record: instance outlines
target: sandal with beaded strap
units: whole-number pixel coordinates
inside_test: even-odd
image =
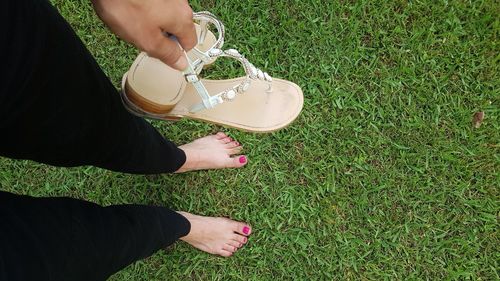
[[[201,50],[198,46],[193,49],[194,56],[187,55],[189,66],[183,73],[175,70],[144,53],[140,54],[122,80],[122,99],[126,108],[131,112],[137,115],[149,118],[164,120],[177,120],[183,118],[193,119],[247,131],[263,133],[275,131],[285,127],[294,121],[301,111],[303,106],[303,93],[299,86],[286,80],[272,78],[266,73],[258,69],[235,49],[222,50],[224,39],[224,26],[216,17],[207,12],[194,13],[194,19],[200,21],[200,26],[206,31],[205,25],[209,23],[214,24],[218,32],[218,38],[208,50]],[[199,79],[199,73],[203,67],[221,57],[231,58],[239,61],[245,70],[246,76],[227,80],[215,80]]]

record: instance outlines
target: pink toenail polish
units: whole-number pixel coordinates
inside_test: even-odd
[[[247,242],[247,238],[245,236],[243,240],[244,240],[244,244],[245,243]]]
[[[248,228],[250,227],[245,226],[243,229],[243,233],[246,234],[248,234],[250,229]]]
[[[247,160],[245,156],[241,156],[239,159],[239,161],[242,165],[243,164],[247,162]]]

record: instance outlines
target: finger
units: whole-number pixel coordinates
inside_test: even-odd
[[[178,39],[179,43],[185,51],[189,51],[197,45],[197,38],[195,26],[193,22],[191,21],[189,25],[185,27],[185,29],[181,32],[176,34],[176,35]]]
[[[148,55],[156,58],[175,69],[183,71],[187,68],[188,64],[184,54],[178,43],[173,40],[166,38],[162,32],[157,32],[153,39],[149,42],[148,46],[146,46],[145,50]]]
[[[172,34],[176,36],[181,47],[187,52],[197,45],[197,38],[195,26],[193,20],[193,12],[190,6],[186,2],[181,9],[179,9],[176,19],[175,25],[172,25],[171,22],[165,24],[165,26],[160,26],[163,30]]]

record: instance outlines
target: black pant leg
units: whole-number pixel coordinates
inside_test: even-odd
[[[146,257],[167,246],[189,233],[190,227],[189,221],[177,213],[166,208],[160,207],[133,205],[121,205],[102,207],[92,203],[68,198],[37,198],[16,195],[0,191],[0,280],[18,281],[45,280],[57,281],[62,280],[82,281],[105,280],[110,276],[133,262]]]
[[[117,91],[72,29],[47,0],[6,0],[0,2],[0,26],[5,27],[0,34],[0,53],[5,70],[0,77],[0,155],[13,158],[32,160],[58,166],[68,166],[91,165],[122,172],[147,174],[169,172],[175,172],[185,161],[185,154],[171,142],[163,138],[148,122],[131,114],[124,109]]]

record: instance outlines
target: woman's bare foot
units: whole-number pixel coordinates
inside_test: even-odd
[[[237,154],[241,152],[242,148],[238,142],[233,140],[225,134],[221,132],[219,133],[201,138],[184,145],[178,147],[186,153],[186,161],[183,166],[176,171],[176,173],[188,172],[188,171],[208,169],[237,168],[244,166],[248,160],[246,156]]]
[[[191,227],[189,234],[181,238],[180,239],[201,250],[210,253],[226,257],[230,256],[245,244],[248,240],[247,236],[251,235],[251,227],[244,223],[235,221],[225,218],[203,217],[184,212],[177,212],[189,220]]]

